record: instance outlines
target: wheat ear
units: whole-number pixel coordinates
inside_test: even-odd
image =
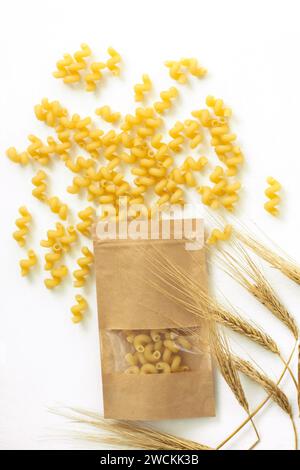
[[[49,410],[57,414],[66,417],[73,423],[83,425],[87,425],[93,428],[97,432],[78,432],[72,435],[76,438],[82,439],[123,448],[132,448],[152,450],[213,450],[212,448],[193,441],[175,436],[167,433],[161,432],[153,428],[141,426],[137,423],[128,421],[110,420],[105,419],[96,413],[78,408],[69,408],[62,410]]]
[[[250,339],[275,354],[280,355],[280,351],[274,340],[266,333],[251,323],[245,320],[238,314],[231,312],[210,296],[203,289],[189,274],[173,263],[159,251],[160,256],[156,256],[155,259],[146,252],[145,257],[148,262],[147,265],[152,275],[158,282],[151,281],[149,277],[145,279],[152,287],[156,289],[164,295],[183,306],[185,310],[196,317],[209,321],[215,321]]]

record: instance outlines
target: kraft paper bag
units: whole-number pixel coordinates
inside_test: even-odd
[[[141,226],[137,235],[130,239],[129,231],[110,239],[105,231],[105,222],[96,223],[93,230],[95,260],[103,388],[104,418],[132,420],[157,420],[215,416],[215,408],[213,374],[209,344],[208,325],[202,320],[186,311],[182,305],[152,286],[159,281],[151,272],[155,266],[155,259],[162,260],[166,258],[192,276],[203,289],[207,289],[207,275],[205,253],[203,245],[204,229],[202,220],[193,219],[188,221],[191,228],[182,232],[183,221],[160,221],[154,230],[150,230],[149,225]],[[168,373],[139,373],[143,369],[137,366],[138,373],[130,374],[126,372],[128,365],[124,358],[129,352],[134,353],[134,346],[128,342],[129,335],[141,334],[149,335],[152,330],[159,331],[163,339],[165,332],[176,331],[189,340],[193,349],[180,351],[182,361],[185,365],[184,371]],[[149,269],[149,256],[151,256],[151,269]]]

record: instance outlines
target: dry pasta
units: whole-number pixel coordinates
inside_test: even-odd
[[[152,88],[152,83],[148,75],[147,74],[143,74],[142,77],[142,81],[143,83],[136,84],[134,87],[135,97],[135,101],[143,101],[145,93],[148,93]]]
[[[37,264],[37,256],[34,251],[32,249],[28,251],[28,257],[25,259],[20,260],[21,275],[23,276],[27,276],[32,268]]]
[[[19,209],[19,213],[21,217],[17,219],[15,223],[18,228],[18,230],[13,233],[13,237],[18,243],[21,247],[25,246],[26,240],[26,235],[27,235],[29,231],[28,224],[32,221],[32,217],[30,213],[25,206],[21,206]]]
[[[232,229],[233,231],[232,225],[228,225],[230,224],[226,225],[223,231],[221,231],[218,229],[214,229],[211,233],[207,241],[207,242],[209,245],[213,245],[220,241],[227,241],[231,238],[232,234]]]
[[[82,295],[76,295],[75,298],[77,303],[73,306],[71,307],[72,319],[73,323],[77,323],[81,322],[86,311],[88,307],[87,301],[85,299]]]
[[[265,203],[264,207],[267,212],[276,217],[279,213],[278,205],[280,204],[281,199],[278,193],[279,193],[282,187],[280,183],[274,178],[272,177],[267,177],[267,182],[269,186],[265,191],[265,195],[267,196],[269,200]]]
[[[91,251],[90,251],[88,247],[83,247],[81,251],[82,251],[83,257],[82,257],[77,260],[77,264],[78,264],[80,269],[74,270],[73,275],[75,279],[74,283],[74,287],[83,287],[86,281],[86,277],[87,277],[90,271],[90,267],[93,262],[93,255]]]

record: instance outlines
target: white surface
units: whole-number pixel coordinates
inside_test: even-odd
[[[300,83],[299,50],[300,38],[298,0],[232,1],[203,0],[125,1],[32,1],[5,0],[1,4],[0,25],[1,61],[2,67],[0,95],[1,168],[0,173],[1,222],[0,241],[1,265],[0,373],[0,449],[79,447],[78,443],[58,439],[56,433],[65,431],[65,422],[48,414],[47,407],[58,404],[79,406],[101,410],[102,405],[95,296],[94,287],[89,290],[90,312],[84,324],[75,326],[70,321],[69,309],[75,294],[70,286],[55,292],[47,292],[43,286],[41,271],[28,280],[19,277],[18,260],[24,254],[11,237],[19,205],[26,204],[34,216],[32,246],[38,247],[38,241],[55,220],[54,216],[30,195],[32,169],[16,166],[5,157],[5,149],[12,144],[19,149],[25,148],[30,133],[45,137],[51,132],[34,119],[33,106],[44,96],[59,100],[73,112],[91,115],[98,105],[111,104],[113,109],[125,112],[133,108],[132,85],[138,81],[142,73],[149,73],[155,84],[156,93],[172,84],[163,65],[164,60],[186,56],[197,57],[210,71],[205,81],[191,80],[192,86],[182,88],[183,100],[177,108],[179,117],[185,117],[189,111],[201,106],[207,93],[222,97],[234,110],[233,129],[237,132],[247,160],[244,176],[243,206],[241,212],[246,219],[253,219],[282,246],[299,261],[299,185],[300,163],[298,146]],[[124,58],[122,78],[110,78],[96,96],[69,89],[51,76],[56,62],[64,52],[74,52],[81,42],[87,42],[98,58],[105,57],[107,47],[112,44]],[[244,415],[224,383],[217,379],[217,418],[163,423],[163,429],[213,445],[218,443],[243,420]],[[286,357],[292,346],[292,338],[282,325],[247,295],[219,274],[219,286],[227,297],[270,332],[280,345]],[[260,449],[290,449],[294,445],[289,419],[274,405],[270,405],[255,419],[262,436]],[[276,221],[263,211],[265,178],[268,174],[278,177],[284,186],[282,217]],[[235,336],[233,346],[242,345],[244,353],[250,352],[275,379],[282,367],[276,358]],[[299,288],[270,270],[270,275],[290,308],[299,319]],[[64,189],[72,176],[57,163],[51,172],[51,191],[76,206],[77,199],[66,193]],[[253,432],[247,428],[233,444],[237,447],[250,445],[254,440]],[[256,387],[245,381],[250,402],[254,406],[264,394]],[[295,391],[288,378],[283,383],[284,390],[290,395],[296,413]],[[88,444],[80,443],[80,448],[89,448]]]

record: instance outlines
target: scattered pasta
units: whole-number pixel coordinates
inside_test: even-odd
[[[143,101],[145,93],[148,93],[152,88],[152,83],[148,75],[146,74],[145,73],[142,77],[142,81],[143,83],[136,84],[134,87],[135,97],[135,101]]]
[[[266,182],[270,185],[269,186],[265,191],[265,195],[267,196],[269,200],[265,203],[264,207],[267,212],[276,217],[279,213],[278,205],[280,204],[281,199],[278,193],[279,193],[282,187],[280,183],[275,179],[272,177],[268,177]]]
[[[30,164],[38,169],[32,179],[34,197],[46,203],[53,213],[62,221],[68,221],[70,213],[69,206],[58,197],[47,195],[47,174],[40,166],[50,165],[54,159],[59,161],[73,174],[67,188],[68,193],[88,201],[88,206],[78,212],[78,218],[74,225],[56,222],[41,242],[41,246],[47,249],[44,268],[51,276],[44,281],[49,290],[59,285],[67,275],[68,269],[62,262],[62,258],[68,254],[82,236],[90,238],[93,223],[96,219],[96,208],[101,207],[99,216],[102,220],[146,217],[150,218],[171,204],[184,206],[188,187],[199,192],[202,203],[213,209],[233,211],[239,201],[241,184],[237,176],[245,158],[237,142],[237,137],[230,129],[231,109],[220,99],[209,95],[206,99],[206,107],[193,110],[189,118],[175,121],[173,125],[165,131],[163,115],[171,108],[179,93],[176,87],[172,86],[160,93],[160,99],[148,106],[138,106],[130,113],[123,116],[106,105],[97,108],[95,113],[112,126],[107,132],[97,126],[90,116],[69,113],[68,109],[57,100],[42,99],[34,108],[35,118],[50,128],[53,134],[44,140],[33,134],[28,135],[28,145],[21,151],[11,146],[6,153],[11,162],[24,166]],[[57,62],[54,76],[67,84],[82,84],[88,92],[96,90],[104,74],[120,75],[121,56],[114,48],[107,48],[108,57],[94,60],[89,46],[83,43],[73,54],[66,54]],[[174,343],[174,339],[153,331],[149,341],[138,343],[135,334],[132,343],[136,345],[134,363],[128,365],[131,373],[141,372],[141,365],[146,371],[153,370],[151,359],[156,358],[160,365],[154,373],[173,371],[169,355],[175,355],[179,345]],[[171,78],[180,84],[186,83],[191,76],[201,78],[206,75],[206,69],[199,64],[197,59],[185,57],[179,60],[165,62]],[[92,252],[85,246],[78,260],[79,268],[73,272],[75,287],[83,287],[92,261]],[[13,236],[20,246],[24,246],[31,216],[24,207],[19,210],[22,217],[16,222],[18,229]],[[209,184],[205,180],[206,176],[204,172],[209,162],[205,156],[199,156],[203,144],[207,142],[207,137],[220,163],[209,175]],[[150,77],[144,74],[140,83],[134,85],[135,100],[141,103],[152,88]],[[269,200],[264,207],[272,213],[277,213],[278,199],[278,187],[273,187],[273,193],[268,192]],[[124,216],[121,202],[122,197],[126,198],[129,212]],[[175,162],[182,151],[188,152],[182,163]],[[174,367],[179,371],[184,365],[175,363]],[[214,233],[216,240],[226,236]],[[125,176],[126,167],[130,168],[129,177]],[[153,202],[149,204],[149,199],[153,194]],[[143,356],[145,350],[148,360]]]
[[[100,108],[98,108],[95,110],[96,114],[101,117],[107,122],[110,123],[114,123],[118,122],[121,116],[122,115],[118,112],[112,112],[110,107],[108,106],[104,106]]]
[[[207,241],[207,242],[209,245],[213,245],[220,241],[227,241],[231,238],[232,234],[232,229],[233,231],[232,225],[228,225],[230,224],[226,225],[223,231],[221,231],[218,229],[214,229],[211,233]]]
[[[21,275],[23,276],[27,276],[34,265],[35,266],[37,263],[37,256],[33,250],[32,249],[28,251],[28,258],[20,260]]]
[[[81,322],[86,311],[88,307],[87,301],[86,301],[82,295],[76,295],[75,299],[77,303],[73,306],[71,307],[72,319],[73,323],[77,323]]]
[[[92,252],[90,251],[88,247],[83,247],[81,251],[82,251],[83,257],[82,257],[77,260],[77,264],[78,264],[80,269],[75,270],[73,273],[74,279],[75,277],[74,286],[77,287],[83,287],[86,281],[87,276],[90,272],[90,267],[93,262],[94,257],[93,256]]]
[[[21,247],[25,246],[26,240],[26,235],[27,235],[29,231],[28,224],[31,222],[32,218],[31,214],[29,212],[25,206],[23,206],[19,208],[19,214],[22,216],[15,221],[17,228],[19,229],[13,233],[13,237],[18,243]]]
[[[152,330],[148,332],[130,331],[124,331],[127,342],[132,347],[131,351],[126,353],[124,359],[127,366],[124,371],[127,374],[148,374],[171,373],[181,372],[190,370],[187,365],[182,364],[184,358],[183,354],[193,350],[192,343],[188,340],[186,336],[181,333],[171,330]]]

